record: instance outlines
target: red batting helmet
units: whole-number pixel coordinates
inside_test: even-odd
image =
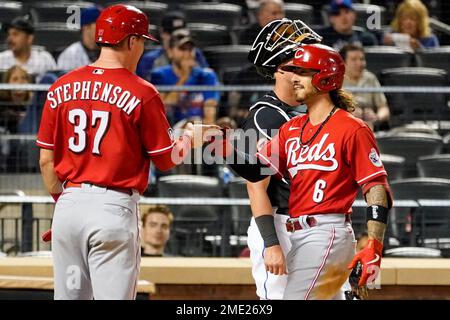
[[[96,42],[100,44],[111,44],[113,45],[118,43],[130,35],[138,35],[150,40],[157,41],[154,37],[150,35],[148,31],[149,25],[149,21],[145,13],[133,6],[118,4],[109,7],[103,10],[96,22]]]
[[[332,48],[321,44],[305,44],[298,48],[294,56],[294,59],[289,63],[283,67],[283,70],[290,71],[296,68],[313,69],[319,71],[312,77],[312,83],[318,90],[326,92],[342,88],[345,70],[345,65],[343,60],[339,53]]]

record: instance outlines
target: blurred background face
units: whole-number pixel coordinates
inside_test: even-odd
[[[33,40],[33,35],[31,35],[23,31],[15,29],[16,28],[10,28],[8,31],[7,42],[8,48],[12,50],[14,52],[20,52],[25,50],[31,48],[31,47]]]
[[[143,239],[145,243],[154,247],[164,247],[168,241],[170,236],[170,221],[168,217],[164,214],[156,212],[153,212],[147,215],[145,223],[143,227]]]
[[[285,17],[285,13],[282,6],[281,5],[274,2],[268,2],[258,13],[258,17],[257,17],[259,25],[261,26],[265,26],[266,25],[270,22],[274,20],[281,19]]]
[[[359,78],[362,74],[363,72],[366,67],[366,62],[364,53],[358,50],[354,50],[352,51],[348,51],[346,55],[346,61],[345,59],[346,68],[346,72],[350,77],[355,78]]]
[[[181,62],[181,61],[189,59],[194,59],[195,55],[194,46],[190,43],[186,43],[180,46],[176,46],[170,49],[170,58],[172,62],[178,66],[180,66]]]
[[[82,41],[85,46],[89,49],[94,51],[97,47],[95,40],[95,32],[96,24],[93,23],[82,26]]]
[[[330,17],[330,22],[335,30],[340,33],[344,33],[344,34],[352,32],[352,28],[354,25],[356,17],[356,13],[352,10],[345,8],[340,8],[338,14],[332,15]]]
[[[28,74],[24,70],[17,68],[15,68],[12,72],[8,81],[8,83],[13,84],[26,84],[30,82]],[[17,102],[23,102],[27,101],[29,96],[29,92],[27,91],[22,91],[14,90],[16,91],[11,91],[11,95],[12,101]]]
[[[418,32],[418,25],[419,21],[418,16],[413,13],[404,13],[400,18],[400,23],[399,28],[400,26],[400,32],[408,34],[413,37],[416,37]]]

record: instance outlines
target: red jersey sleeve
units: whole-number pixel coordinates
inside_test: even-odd
[[[36,143],[39,147],[53,150],[54,146],[54,131],[56,119],[57,112],[56,103],[50,103],[50,99],[47,98],[43,108],[41,120],[39,129]],[[51,107],[54,105],[56,107]]]
[[[146,151],[149,156],[157,155],[166,152],[171,151],[174,145],[174,141],[172,129],[169,124],[165,114],[164,106],[159,94],[155,94],[152,98],[143,105],[140,117],[140,132]]]
[[[346,142],[344,153],[346,160],[350,167],[356,182],[361,186],[380,176],[387,176],[387,174],[380,158],[380,154],[377,146],[375,138],[371,130],[367,127],[361,127],[354,132]]]
[[[285,134],[283,128],[286,126],[282,126],[279,131],[278,134],[269,141],[260,147],[256,155],[262,163],[269,165],[276,173],[279,178],[283,177],[286,170]]]

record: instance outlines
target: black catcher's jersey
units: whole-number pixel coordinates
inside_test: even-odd
[[[279,100],[275,93],[272,91],[266,94],[262,97],[250,108],[250,112],[242,127],[245,133],[251,130],[257,133],[257,144],[251,144],[246,146],[248,149],[248,154],[256,154],[257,150],[257,146],[261,146],[264,142],[272,139],[277,134],[280,127],[289,120],[294,117],[306,113],[306,107],[302,106],[296,107],[292,107]],[[289,179],[286,175],[282,181],[272,176],[269,184],[267,192],[270,200],[273,207],[277,207],[277,213],[288,215],[288,204],[290,185]]]

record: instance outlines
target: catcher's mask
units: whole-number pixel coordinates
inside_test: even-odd
[[[301,20],[292,20],[285,18],[280,20],[275,20],[267,24],[259,33],[253,44],[248,56],[248,60],[255,65],[259,74],[268,78],[272,78],[277,69],[280,64],[293,58],[297,48],[303,44],[311,44],[320,43],[322,38]]]

